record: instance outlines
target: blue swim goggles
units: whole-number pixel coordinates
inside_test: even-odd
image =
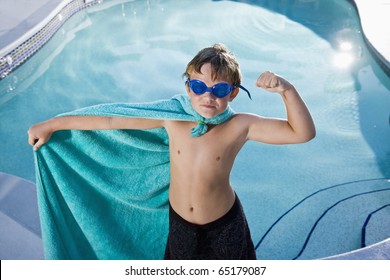
[[[219,83],[210,88],[208,88],[206,84],[202,81],[198,80],[191,80],[188,78],[186,82],[194,93],[198,95],[204,94],[205,92],[209,92],[211,93],[218,98],[223,98],[229,94],[233,89],[238,87],[236,86],[237,85],[231,85],[227,83]],[[247,92],[248,95],[251,100],[251,95],[249,91],[245,88],[239,84],[238,88],[242,89]]]

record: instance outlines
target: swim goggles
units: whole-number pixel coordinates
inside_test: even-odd
[[[227,83],[219,83],[210,88],[202,81],[198,80],[191,80],[188,78],[186,82],[194,93],[198,95],[204,94],[205,92],[209,92],[211,93],[218,98],[223,98],[229,94],[233,89],[238,87],[243,90],[246,91],[250,99],[251,99],[251,95],[249,91],[241,85],[237,86],[235,85],[231,85]]]

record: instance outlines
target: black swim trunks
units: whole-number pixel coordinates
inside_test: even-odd
[[[192,224],[184,219],[173,210],[171,206],[169,212],[169,234],[164,259],[169,260],[189,260],[196,259],[223,260],[256,259],[255,249],[251,238],[250,231],[240,202],[236,194],[235,203],[229,211],[223,216],[215,221],[207,224],[201,225]]]

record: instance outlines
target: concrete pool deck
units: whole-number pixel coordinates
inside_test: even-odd
[[[366,41],[374,55],[376,56],[379,63],[389,76],[390,74],[390,29],[386,28],[390,23],[390,0],[374,0],[370,1],[360,0],[347,0],[356,6],[360,17],[361,24]]]
[[[43,250],[40,235],[39,221],[36,198],[35,185],[31,182],[8,174],[0,173],[0,259],[43,259]],[[59,7],[71,1],[51,0],[28,1],[24,0],[2,0],[0,5],[0,60],[5,57],[9,52],[39,28],[42,22],[50,18]],[[390,64],[390,30],[382,28],[390,25],[390,0],[356,0],[350,2],[354,3],[358,9],[365,38],[385,70],[386,68],[389,75]],[[340,255],[327,258],[328,259],[390,259],[390,238],[378,244]]]

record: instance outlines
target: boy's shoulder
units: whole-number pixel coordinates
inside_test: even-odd
[[[230,120],[236,122],[240,122],[249,123],[256,120],[261,119],[263,119],[263,117],[259,115],[252,113],[242,112],[238,112],[240,113],[235,113]]]
[[[226,123],[225,127],[228,129],[232,129],[236,131],[239,131],[248,130],[251,124],[261,117],[255,114],[248,113],[244,112],[238,112],[240,113],[235,113]]]
[[[264,123],[265,118],[259,115],[251,113],[241,112],[233,115],[231,119],[228,122],[233,129],[237,131],[248,131],[252,125],[259,125]]]

